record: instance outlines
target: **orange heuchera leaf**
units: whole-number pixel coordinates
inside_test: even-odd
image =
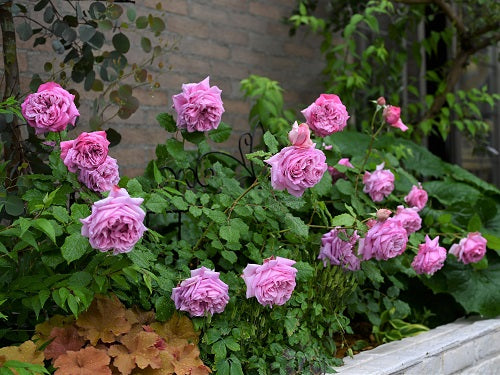
[[[58,368],[54,375],[111,375],[112,373],[110,367],[109,369],[110,358],[104,351],[96,349],[93,347],[89,346],[78,351],[68,351],[57,358],[54,363],[54,367]]]
[[[50,334],[50,338],[53,338],[53,341],[44,349],[45,359],[56,359],[67,351],[78,351],[85,345],[85,341],[78,333],[77,329],[73,326],[69,326],[62,328],[54,327]]]
[[[11,360],[41,365],[43,365],[44,358],[42,352],[37,350],[35,343],[30,340],[23,343],[19,346],[12,346],[0,348],[0,358],[3,359],[3,362]]]
[[[140,369],[144,369],[149,366],[152,368],[157,369],[161,367],[162,362],[159,355],[161,351],[154,345],[157,343],[159,336],[153,332],[140,331],[127,334],[121,338],[122,345],[112,345],[108,351],[108,354],[115,358],[113,363],[122,373],[127,375],[131,373],[136,364]]]
[[[46,321],[35,326],[35,334],[32,338],[33,341],[37,342],[38,345],[42,344],[46,342],[50,339],[50,333],[54,327],[59,327],[59,328],[74,324],[74,316],[69,316],[55,315]]]
[[[206,366],[203,363],[199,357],[200,352],[197,346],[193,344],[187,344],[181,347],[172,347],[168,346],[167,350],[163,351],[170,356],[170,360],[174,367],[175,374],[179,375],[202,374],[207,374],[211,373],[210,369]]]
[[[160,351],[161,367],[157,369],[154,369],[149,366],[144,369],[137,369],[132,372],[132,375],[171,375],[175,374],[174,369],[175,371],[173,364],[171,360],[171,355],[164,351]]]
[[[144,311],[140,309],[136,306],[135,306],[128,310],[128,311],[135,316],[136,319],[138,324],[144,325],[148,325],[153,322],[155,321],[155,313],[152,311]],[[127,320],[129,317],[129,315],[127,315]]]
[[[89,340],[92,345],[95,345],[99,339],[103,342],[108,343],[114,342],[117,336],[129,332],[131,328],[131,324],[126,318],[126,309],[115,295],[110,298],[102,296],[96,296],[88,310],[77,319],[76,324],[79,328],[79,333],[85,338]]]
[[[178,345],[184,345],[188,341],[197,344],[198,342],[199,333],[194,331],[194,327],[190,319],[182,315],[174,314],[170,320],[164,323],[157,322],[150,324],[151,328],[163,338],[164,338],[169,345],[177,346]]]

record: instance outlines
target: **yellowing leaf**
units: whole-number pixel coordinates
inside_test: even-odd
[[[50,339],[50,334],[53,328],[56,327],[62,328],[66,326],[74,324],[74,316],[69,316],[55,315],[46,321],[35,326],[35,334],[32,338],[33,341],[37,343],[38,347],[39,347]]]
[[[54,375],[67,375],[71,374],[86,375],[111,375],[112,373],[110,367],[109,369],[110,358],[105,351],[96,349],[96,348],[90,346],[76,352],[74,351],[69,351],[61,355],[55,360],[54,365],[57,369]]]
[[[105,343],[111,343],[116,341],[116,337],[129,332],[132,326],[126,317],[126,309],[116,296],[109,297],[100,296],[96,296],[88,310],[77,319],[76,324],[79,328],[80,335],[89,340],[92,345],[96,345],[97,341],[100,340]]]

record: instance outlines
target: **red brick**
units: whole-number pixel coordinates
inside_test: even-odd
[[[228,19],[228,14],[224,7],[217,7],[212,5],[205,5],[194,2],[190,5],[190,9],[189,16],[200,20],[205,23],[209,22],[216,25],[221,24],[225,24]]]
[[[241,11],[247,11],[248,9],[248,1],[240,0],[212,0],[210,1],[214,6],[221,5],[225,7]],[[290,0],[285,0],[288,1]]]
[[[156,6],[159,2],[161,5],[161,10],[166,11],[169,13],[174,13],[178,14],[187,15],[188,11],[187,1],[183,0],[145,0],[141,3],[145,6],[152,9],[156,9]]]
[[[235,78],[239,80],[246,78],[250,74],[250,70],[248,65],[244,65],[235,63],[229,60],[227,61],[222,61],[215,64],[214,69],[218,74],[222,74],[227,77]]]
[[[175,16],[171,16],[167,18],[167,30],[180,34],[183,38],[183,39],[189,36],[199,37],[205,39],[210,38],[210,32],[211,28],[206,22],[202,22],[192,19],[185,17]]]
[[[251,66],[256,66],[266,63],[267,56],[263,53],[254,51],[248,48],[236,47],[231,48],[231,60],[233,61],[245,63]]]
[[[202,60],[185,56],[182,53],[182,51],[178,52],[175,52],[168,55],[168,63],[171,64],[173,71],[189,71],[208,72],[211,66],[210,62],[204,59]]]
[[[229,58],[230,52],[229,48],[222,46],[211,41],[204,41],[197,39],[183,40],[183,52],[197,55],[203,58],[212,58],[215,60],[224,60]]]
[[[262,17],[258,17],[245,13],[243,14],[234,14],[229,18],[228,23],[229,26],[234,26],[241,29],[251,30],[257,33],[266,34],[266,31],[269,21],[268,19]]]
[[[133,90],[133,95],[139,100],[141,104],[148,106],[161,106],[166,105],[168,101],[168,97],[165,92],[158,90],[151,90],[153,89],[148,90],[140,88]]]
[[[261,3],[255,2],[251,2],[249,6],[249,10],[251,14],[255,14],[256,15],[274,19],[276,20],[280,20],[284,17],[289,16],[289,13],[285,11],[282,7],[277,7],[269,4],[271,2]]]
[[[211,36],[212,40],[215,40],[224,44],[237,45],[247,45],[249,40],[248,32],[236,30],[233,28],[219,26],[211,31]]]
[[[287,42],[289,43],[284,43],[283,48],[285,52],[286,53],[290,55],[300,56],[304,57],[311,58],[315,57],[317,54],[317,49],[312,48],[303,41],[305,43],[295,43]]]
[[[165,141],[167,137],[167,133],[159,125],[155,124],[143,124],[138,125],[134,126],[120,126],[115,128],[122,136],[122,140],[120,144],[124,146],[126,145],[129,146],[136,147],[140,145],[149,145],[154,144],[161,143]]]
[[[226,111],[226,112],[234,114],[242,114],[248,116],[249,110],[250,112],[250,107],[251,105],[249,101],[241,100],[231,100],[227,99],[225,100],[224,101],[224,107]]]

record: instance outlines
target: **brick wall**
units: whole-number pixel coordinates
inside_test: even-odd
[[[301,33],[293,37],[288,37],[288,27],[282,20],[290,14],[295,2],[288,0],[162,0],[162,10],[156,10],[157,0],[136,1],[137,15],[152,14],[163,17],[167,27],[166,38],[171,41],[176,41],[177,48],[166,55],[163,61],[166,68],[163,73],[156,72],[160,88],[156,90],[143,89],[135,91],[142,106],[130,119],[114,121],[109,124],[122,134],[122,143],[110,151],[110,155],[118,159],[122,175],[134,176],[142,173],[147,162],[153,158],[156,144],[165,141],[167,133],[156,124],[155,115],[160,112],[171,111],[171,96],[180,92],[182,83],[197,82],[209,75],[211,84],[221,87],[225,110],[223,121],[232,125],[235,129],[232,139],[226,147],[231,148],[238,134],[246,130],[249,102],[244,100],[239,90],[239,82],[251,74],[263,75],[280,82],[285,91],[285,107],[303,109],[318,96],[322,89],[321,70],[323,66],[323,60],[319,51],[319,38]],[[48,44],[33,50],[31,41],[19,44],[19,56],[23,91],[27,93],[29,80],[34,72],[42,73],[42,62],[53,60],[55,56]],[[80,111],[79,131],[88,130],[89,108],[93,94],[80,89],[82,96]],[[129,34],[133,49],[140,51],[138,34]]]

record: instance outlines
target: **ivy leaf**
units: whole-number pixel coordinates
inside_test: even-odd
[[[90,245],[87,238],[83,237],[80,233],[72,233],[70,236],[66,237],[65,241],[61,248],[61,252],[63,257],[67,262],[68,264],[72,262],[79,259],[90,249]]]

